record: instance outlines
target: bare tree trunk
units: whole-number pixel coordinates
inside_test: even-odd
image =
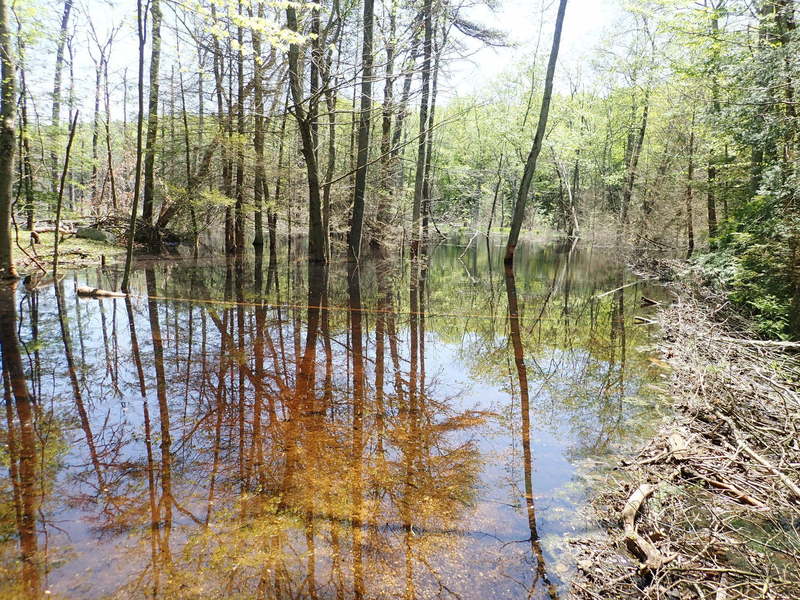
[[[69,168],[70,154],[77,126],[78,116],[78,111],[76,111],[71,124],[68,141],[66,148],[63,168],[60,179],[57,201],[54,234],[53,271],[53,278],[55,279],[57,275],[59,244],[61,233],[61,219],[62,205],[66,180]]]
[[[57,144],[58,139],[57,132],[60,122],[62,74],[64,59],[64,50],[70,13],[72,8],[73,0],[65,0],[62,15],[61,23],[57,43],[55,68],[52,101],[52,109],[51,124],[54,130],[54,140]],[[51,188],[54,195],[57,191],[58,181],[58,155],[57,148],[55,145],[51,150],[50,156],[51,166]]]
[[[153,220],[154,200],[154,168],[155,152],[158,124],[159,80],[159,76],[161,45],[161,36],[160,31],[162,16],[160,5],[160,0],[151,0],[150,10],[151,14],[151,50],[148,113],[145,154],[144,159],[144,177],[142,211],[142,219],[147,225],[151,225]],[[157,240],[151,240],[151,244],[157,244]]]
[[[392,120],[394,108],[393,101],[394,83],[395,79],[394,70],[396,23],[396,13],[397,9],[396,2],[392,0],[390,7],[388,38],[385,43],[386,61],[382,112],[381,135],[381,156],[380,191],[378,195],[377,219],[377,227],[380,232],[388,222],[387,205],[389,198],[391,184],[392,158],[391,150]]]
[[[132,264],[133,247],[135,234],[141,182],[142,144],[143,117],[144,105],[144,59],[145,45],[144,20],[147,16],[143,14],[142,0],[137,0],[137,24],[139,55],[138,60],[138,102],[136,159],[133,200],[131,208],[127,245],[125,268],[121,288],[126,294],[129,290],[130,272]]]
[[[718,41],[719,31],[719,12],[723,8],[725,0],[717,0],[717,2],[711,2],[711,25],[712,45],[711,68],[712,110],[714,115],[718,115],[721,109],[720,102],[719,74],[720,64],[720,53]],[[712,152],[707,165],[707,216],[709,241],[717,235],[717,225],[716,202],[715,194],[717,171],[714,154]]]
[[[428,107],[429,103],[432,45],[432,0],[424,0],[423,12],[424,28],[424,39],[422,73],[422,87],[419,117],[419,134],[414,193],[412,208],[411,254],[415,257],[418,253],[420,241],[420,220],[421,206],[424,193],[424,188],[428,127]]]
[[[264,99],[261,62],[261,34],[254,28],[252,34],[252,42],[254,58],[253,64],[254,72],[254,129],[253,142],[255,154],[254,195],[254,225],[255,231],[252,245],[258,249],[264,246],[263,221],[263,211],[265,178],[264,161]],[[259,17],[263,17],[263,6],[259,4]],[[252,8],[249,14],[252,18]]]
[[[193,192],[192,185],[193,181],[192,177],[191,160],[191,147],[188,117],[186,106],[184,81],[182,71],[179,75],[179,80],[182,110],[182,117],[184,133],[185,159],[186,185],[187,196]],[[197,251],[199,233],[196,212],[194,206],[190,206],[190,213],[192,229],[193,243],[195,251]]]
[[[113,165],[112,149],[111,134],[110,130],[111,126],[111,120],[110,99],[108,79],[108,60],[106,59],[104,67],[105,125],[107,156],[107,167],[110,180],[112,207],[115,212],[118,208],[118,201],[117,197],[115,175]]]
[[[504,157],[505,156],[501,153],[498,165],[497,174],[497,179],[494,191],[489,220],[487,225],[486,236],[488,238],[490,234],[494,219],[497,201],[502,181],[502,168]]]
[[[687,233],[687,258],[691,257],[693,253],[695,245],[693,222],[693,190],[694,168],[694,148],[695,142],[694,119],[693,114],[689,140],[688,155],[687,184],[685,196],[686,219]]]
[[[624,184],[621,211],[621,220],[624,227],[629,221],[629,212],[637,176],[638,163],[640,157],[648,122],[649,108],[649,89],[645,94],[645,101],[642,115],[640,125],[636,134],[629,136],[629,142],[627,172]]]
[[[13,256],[10,227],[13,198],[14,166],[14,157],[16,142],[16,77],[14,59],[14,46],[8,24],[8,16],[6,0],[0,0],[0,72],[2,80],[0,86],[0,278],[18,278]]]
[[[567,0],[560,0],[557,15],[552,46],[547,68],[543,95],[537,127],[532,146],[522,176],[515,206],[504,260],[506,264],[513,264],[514,256],[525,214],[526,205],[537,162],[543,143],[552,95],[553,83],[565,13]]]
[[[30,231],[35,230],[35,215],[33,179],[33,171],[31,161],[31,152],[28,133],[27,90],[25,72],[22,62],[24,49],[23,39],[20,35],[18,42],[20,50],[19,56],[20,90],[20,107],[21,133],[19,143],[21,155],[21,184],[24,189],[26,217],[26,228]]]
[[[446,42],[446,33],[443,32],[442,39],[437,45],[435,34],[433,41],[437,46],[435,51],[435,55],[431,88],[431,96],[426,139],[425,166],[423,185],[423,195],[421,211],[422,213],[422,235],[423,243],[426,243],[428,239],[428,221],[432,214],[432,187],[431,168],[433,149],[433,129],[435,121],[435,114],[438,89],[438,78],[440,59],[442,50]]]
[[[316,148],[313,141],[313,125],[317,116],[314,109],[314,103],[310,104],[308,113],[303,106],[302,73],[300,67],[299,44],[291,44],[288,55],[290,89],[294,103],[293,110],[298,126],[302,142],[302,151],[307,173],[309,192],[309,233],[308,252],[310,261],[322,263],[326,262],[324,233],[322,224],[320,187]],[[296,9],[289,5],[286,9],[287,25],[291,31],[298,32]]]
[[[374,0],[364,0],[363,17],[362,64],[362,80],[361,85],[356,172],[353,207],[349,240],[350,258],[358,260],[360,252],[365,204],[365,197],[372,102],[373,38],[374,8]]]
[[[97,181],[98,177],[98,152],[100,99],[103,65],[105,61],[102,53],[95,65],[95,84],[94,107],[92,126],[91,151],[91,176],[90,180],[91,190],[91,203],[93,208],[96,208],[98,204],[98,199],[97,195],[98,189]]]
[[[404,183],[404,169],[401,161],[398,160],[401,142],[404,131],[404,124],[408,111],[408,106],[416,59],[416,55],[412,50],[412,55],[408,63],[404,79],[400,101],[397,106],[394,130],[392,134],[391,151],[391,159],[393,164],[397,165],[396,170],[393,174],[395,180],[394,184],[403,189]],[[417,41],[415,37],[415,45]]]
[[[243,40],[243,28],[240,23],[237,28],[237,39],[239,46],[237,53],[237,140],[236,144],[237,154],[235,199],[236,198],[234,221],[234,248],[236,253],[242,252],[244,248],[244,145],[243,141],[245,132],[244,105],[244,73]],[[242,19],[242,0],[238,4],[238,10],[239,18]]]

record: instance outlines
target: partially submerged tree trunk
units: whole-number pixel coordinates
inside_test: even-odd
[[[511,229],[507,243],[504,261],[513,265],[514,256],[525,215],[526,204],[539,155],[543,144],[552,96],[553,84],[565,13],[567,0],[560,0],[558,9],[552,46],[549,58],[539,119],[531,150],[527,159],[519,189],[511,223]]]

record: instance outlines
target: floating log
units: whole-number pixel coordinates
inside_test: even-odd
[[[106,290],[84,286],[77,286],[76,291],[77,295],[81,297],[99,298],[108,297],[125,297],[127,294],[119,292]]]

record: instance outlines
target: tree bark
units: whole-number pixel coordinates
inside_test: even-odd
[[[65,155],[63,168],[60,179],[57,201],[54,234],[53,265],[53,278],[55,279],[57,275],[59,245],[59,241],[61,236],[61,229],[60,225],[63,199],[66,180],[69,168],[70,154],[77,127],[78,115],[78,111],[76,111],[71,124]]]
[[[133,200],[131,208],[127,244],[125,268],[121,288],[123,292],[128,292],[133,255],[133,247],[135,234],[141,182],[142,141],[144,99],[144,62],[145,42],[144,21],[146,17],[143,13],[142,0],[137,0],[137,26],[139,55],[138,60],[138,104],[137,127],[136,159]]]
[[[316,120],[316,116],[313,102],[307,112],[303,106],[302,73],[300,67],[299,44],[291,44],[288,54],[290,90],[294,104],[292,110],[298,125],[302,143],[302,151],[307,173],[309,193],[309,232],[308,253],[310,261],[322,263],[326,262],[324,233],[322,223],[319,172],[316,149],[313,140],[313,124]],[[286,9],[287,25],[291,31],[298,32],[296,9],[290,5]]]
[[[252,34],[254,81],[254,126],[253,145],[255,153],[254,192],[254,233],[253,246],[257,248],[263,248],[264,243],[263,224],[263,206],[265,198],[263,193],[265,184],[264,153],[264,104],[261,37],[260,31],[253,29]],[[258,14],[259,18],[263,16],[263,6],[259,3]],[[252,8],[249,14],[252,18]]]
[[[115,175],[113,165],[111,133],[111,117],[110,100],[108,78],[108,58],[105,62],[104,70],[105,122],[106,145],[107,151],[107,167],[109,175],[111,191],[112,207],[115,212],[118,208],[118,201],[117,196]]]
[[[487,239],[490,235],[494,219],[497,201],[502,181],[502,168],[504,156],[501,152],[498,165],[497,174],[497,179],[494,191],[492,205],[491,207],[489,220],[487,226],[486,235]]]
[[[151,0],[151,47],[149,91],[148,114],[144,163],[144,179],[142,209],[142,217],[146,224],[152,225],[154,205],[154,165],[156,141],[158,126],[159,76],[161,45],[161,36],[160,31],[162,16],[160,5],[160,0]]]
[[[58,138],[57,131],[60,124],[61,93],[62,83],[62,74],[64,59],[64,49],[66,41],[69,18],[72,7],[73,0],[65,0],[63,10],[56,50],[56,57],[54,78],[52,100],[52,105],[51,124],[54,130],[56,143]],[[50,156],[51,166],[51,188],[54,194],[57,192],[58,180],[58,164],[59,160],[56,145],[51,150]]]
[[[633,193],[636,182],[638,165],[648,122],[649,110],[649,89],[645,94],[645,100],[640,124],[636,135],[629,135],[627,170],[623,191],[621,211],[621,219],[623,226],[629,222],[629,215],[631,202],[633,198]]]
[[[234,249],[237,254],[244,250],[244,141],[245,127],[244,104],[244,83],[243,28],[240,22],[237,28],[237,39],[239,46],[237,53],[237,103],[236,107],[237,115],[237,138],[236,145],[237,151],[235,196],[236,200],[234,215]],[[242,0],[238,4],[238,13],[240,20],[242,17]]]
[[[364,0],[363,17],[362,64],[362,80],[361,84],[356,171],[353,207],[349,240],[350,259],[358,260],[360,252],[365,204],[365,198],[372,101],[373,38],[374,6],[374,0]]]
[[[392,0],[390,6],[388,38],[385,43],[386,60],[381,129],[381,142],[380,146],[381,156],[380,191],[378,195],[377,218],[377,226],[380,232],[388,221],[387,206],[391,187],[392,159],[391,149],[392,137],[392,118],[394,110],[393,97],[395,76],[394,71],[396,24],[396,2]]]
[[[694,145],[695,141],[694,120],[693,114],[689,139],[687,177],[687,184],[685,196],[686,219],[687,233],[687,258],[691,257],[694,251],[695,244],[693,220],[693,190],[694,168]]]
[[[424,0],[423,12],[424,30],[423,62],[422,67],[422,87],[419,117],[419,133],[414,192],[412,210],[411,255],[416,256],[419,250],[421,225],[420,220],[421,208],[424,192],[424,186],[428,128],[428,110],[430,90],[430,79],[432,47],[432,0]]]
[[[718,44],[719,28],[719,15],[724,5],[724,0],[719,0],[711,3],[711,24],[712,46],[711,71],[712,111],[714,116],[718,116],[720,112],[720,92],[719,83],[720,53]],[[715,190],[716,186],[717,168],[715,163],[716,159],[712,151],[707,164],[707,195],[706,199],[707,209],[708,237],[710,241],[717,235],[717,222]]]
[[[19,141],[19,148],[22,162],[20,170],[21,176],[21,184],[24,190],[25,197],[26,227],[29,231],[35,231],[35,217],[33,168],[31,162],[31,152],[28,133],[27,90],[25,72],[23,64],[24,56],[24,49],[23,38],[18,40],[20,50],[19,54],[20,92],[20,119],[21,133]]]
[[[13,38],[8,26],[8,15],[6,0],[0,0],[0,72],[2,79],[0,83],[0,278],[18,278],[14,261],[10,228],[13,199],[14,165],[14,158],[16,143],[16,80]]]

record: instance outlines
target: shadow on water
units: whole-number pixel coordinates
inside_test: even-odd
[[[320,268],[288,253],[201,260],[147,262],[133,274],[133,297],[79,301],[74,286],[115,287],[122,274],[113,268],[82,271],[57,283],[0,288],[0,320],[5,408],[0,486],[0,598],[130,598],[557,598],[566,594],[572,569],[568,538],[591,533],[596,526],[578,517],[596,478],[619,452],[645,437],[658,411],[652,383],[659,375],[646,349],[651,332],[632,321],[643,288],[623,287],[626,276],[611,253],[567,244],[519,248],[516,273],[504,271],[499,250],[490,243],[464,248],[456,243],[442,245],[410,262],[377,253],[357,266],[343,262]]]

